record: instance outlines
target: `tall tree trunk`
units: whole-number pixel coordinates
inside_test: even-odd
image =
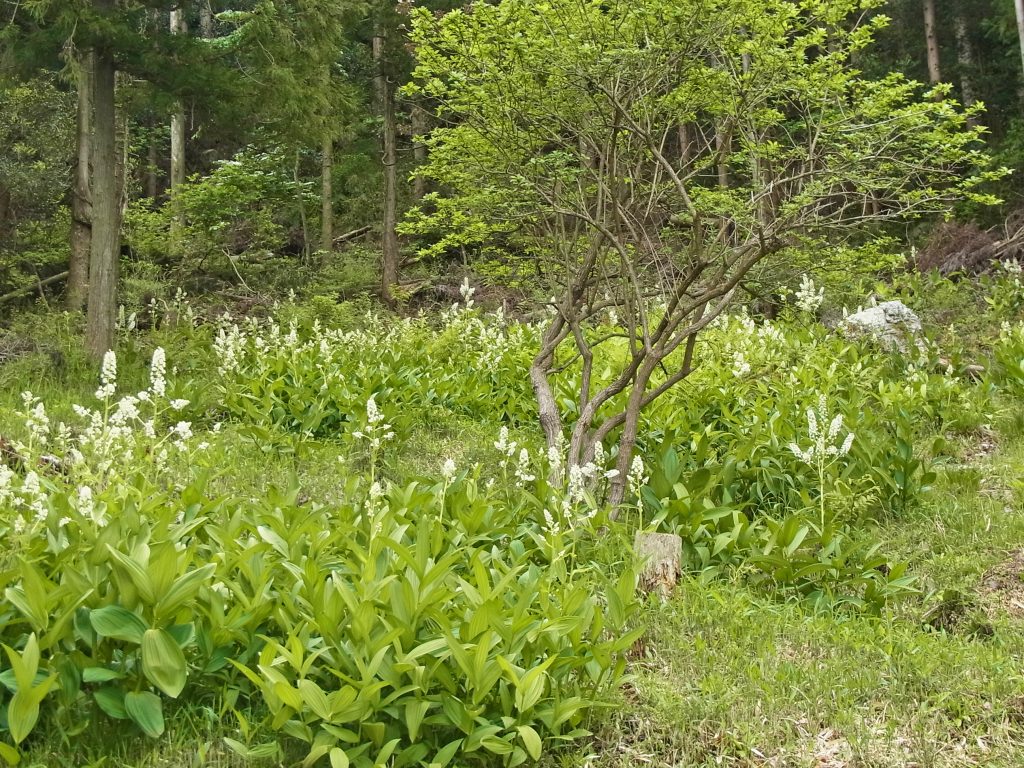
[[[76,156],[74,184],[72,192],[69,272],[65,299],[68,311],[77,312],[84,308],[88,294],[88,278],[91,243],[90,202],[90,149],[92,125],[92,81],[93,57],[91,52],[82,55],[77,62],[77,103]]]
[[[320,249],[325,252],[333,251],[333,219],[334,215],[332,182],[333,162],[333,137],[330,131],[324,131],[321,158],[321,201],[322,205],[321,220],[321,240]]]
[[[186,160],[185,156],[186,128],[184,105],[180,100],[175,106],[175,110],[171,118],[170,155],[170,192],[172,203],[176,208],[171,223],[171,239],[176,249],[179,241],[183,224],[182,215],[174,198],[180,187],[184,184],[186,176]],[[170,29],[172,35],[183,35],[187,33],[187,29],[183,11],[179,8],[170,11]]]
[[[0,244],[7,236],[7,222],[9,214],[11,201],[11,194],[10,190],[2,185],[0,185]]]
[[[89,272],[88,307],[85,346],[89,355],[98,362],[114,345],[120,242],[120,203],[116,179],[118,159],[116,149],[116,105],[115,98],[116,68],[113,49],[107,43],[93,52],[94,115],[92,153],[92,204],[91,208],[92,232]],[[113,0],[96,0],[95,6],[103,15],[113,8]]]
[[[146,179],[146,187],[147,197],[151,199],[154,204],[159,193],[158,169],[159,167],[159,153],[155,132],[151,130],[148,143],[147,164],[145,177]]]
[[[936,20],[935,0],[923,0],[924,24],[927,52],[927,59],[930,83],[934,85],[942,81]]]
[[[425,142],[425,137],[429,130],[427,111],[417,102],[413,107],[411,117],[414,147],[414,159],[416,167],[420,168],[427,162],[427,148]],[[425,195],[427,186],[425,177],[416,175],[413,182],[413,195],[416,200],[421,200]]]
[[[399,254],[397,230],[397,129],[394,93],[388,78],[385,64],[386,30],[380,25],[373,39],[373,56],[376,66],[374,82],[378,105],[382,115],[383,183],[384,204],[382,230],[381,294],[384,302],[393,307],[396,303],[391,287],[397,283]]]
[[[1024,71],[1024,0],[1015,0],[1015,10],[1019,44],[1021,53],[1022,67],[1022,71]]]
[[[302,240],[302,263],[307,265],[310,261],[310,233],[306,213],[306,204],[301,179],[301,158],[300,151],[296,148],[293,172],[293,180],[296,192]]]
[[[214,35],[214,18],[211,5],[209,0],[202,0],[199,7],[200,21],[200,34],[205,39],[212,39]]]
[[[973,46],[971,42],[967,20],[962,8],[958,5],[954,18],[961,89],[962,104],[966,107],[972,106],[976,101],[973,82],[974,62],[974,55]]]

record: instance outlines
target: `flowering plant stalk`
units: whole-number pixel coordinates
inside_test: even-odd
[[[850,452],[855,435],[849,430],[840,444],[837,441],[843,429],[843,415],[837,414],[829,420],[826,396],[821,394],[816,408],[808,408],[806,414],[810,444],[807,448],[802,448],[795,443],[790,443],[789,448],[796,457],[815,470],[818,479],[820,523],[819,535],[826,529],[826,476],[829,469]]]

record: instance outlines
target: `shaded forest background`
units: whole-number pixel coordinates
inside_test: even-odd
[[[105,305],[103,322],[90,320],[90,346],[97,357],[110,345],[117,306],[137,309],[180,288],[192,294],[226,289],[235,295],[294,289],[344,298],[375,291],[392,308],[418,294],[440,296],[438,276],[469,266],[507,288],[523,286],[514,254],[494,244],[437,247],[428,235],[402,234],[402,216],[432,190],[415,172],[428,152],[421,138],[435,123],[429,98],[404,94],[416,54],[407,36],[412,2],[351,2],[347,0],[200,0],[178,3],[150,0],[3,0],[0,55],[0,316],[39,298],[79,310],[86,302],[89,249],[115,252],[110,279],[94,274],[92,302]],[[892,0],[869,12],[892,18],[855,64],[870,78],[897,71],[923,84],[946,83],[963,106],[984,103],[981,119],[995,164],[1018,169],[1024,159],[1022,40],[1013,0]],[[962,205],[952,225],[930,220],[894,235],[921,266],[940,267],[1013,255],[1024,182],[1012,173],[988,189],[1004,202],[999,206]],[[428,2],[428,9],[441,16],[458,3]]]

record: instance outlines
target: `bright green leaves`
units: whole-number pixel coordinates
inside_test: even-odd
[[[148,629],[146,622],[135,613],[116,605],[111,605],[91,611],[89,615],[90,622],[97,635],[136,644],[142,643],[144,635]]]
[[[161,699],[155,694],[148,691],[130,692],[124,695],[124,708],[129,718],[148,736],[152,738],[157,738],[163,734],[165,727]]]
[[[177,698],[185,686],[187,677],[187,664],[183,653],[178,643],[167,631],[160,629],[148,629],[142,639],[141,655],[143,672],[148,680],[160,690],[171,698]]]
[[[541,756],[546,744],[578,736],[583,715],[602,702],[605,692],[622,678],[620,659],[633,638],[636,603],[632,590],[636,577],[624,573],[620,584],[599,578],[588,588],[575,580],[590,581],[591,576],[537,565],[549,556],[547,546],[517,532],[497,510],[462,509],[462,505],[488,505],[486,499],[469,492],[438,526],[438,506],[454,488],[432,490],[415,484],[389,490],[372,517],[331,539],[339,570],[326,580],[314,569],[288,569],[297,586],[281,592],[301,591],[303,601],[289,602],[288,637],[266,643],[253,665],[234,664],[259,691],[268,710],[267,726],[308,743],[307,766],[326,759],[332,764],[368,768],[394,761],[398,765],[483,765],[498,755],[514,766]],[[301,525],[275,529],[258,544],[275,557],[293,556],[303,531]],[[599,595],[614,590],[618,601],[611,617],[602,615]],[[481,515],[491,523],[470,535],[463,519],[477,527]]]
[[[40,662],[39,646],[35,634],[31,634],[21,654],[8,646],[4,646],[15,679],[14,694],[8,704],[7,713],[8,728],[15,744],[21,743],[32,731],[39,717],[40,705],[56,680],[56,675],[50,675],[41,681],[37,680]]]

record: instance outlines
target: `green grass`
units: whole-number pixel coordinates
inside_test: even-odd
[[[1024,516],[1018,490],[1024,443],[1020,433],[1001,434],[997,451],[975,464],[972,483],[945,476],[933,491],[927,504],[901,519],[888,521],[873,532],[892,556],[908,560],[922,587],[922,596],[901,605],[882,618],[810,613],[804,605],[755,594],[739,583],[684,581],[668,603],[653,602],[648,609],[649,632],[634,664],[634,677],[618,709],[600,724],[588,748],[563,757],[562,764],[574,766],[828,766],[1018,766],[1024,764],[1024,613],[985,586],[984,574],[1024,548]],[[926,622],[942,610],[950,614],[949,631],[934,628]]]

